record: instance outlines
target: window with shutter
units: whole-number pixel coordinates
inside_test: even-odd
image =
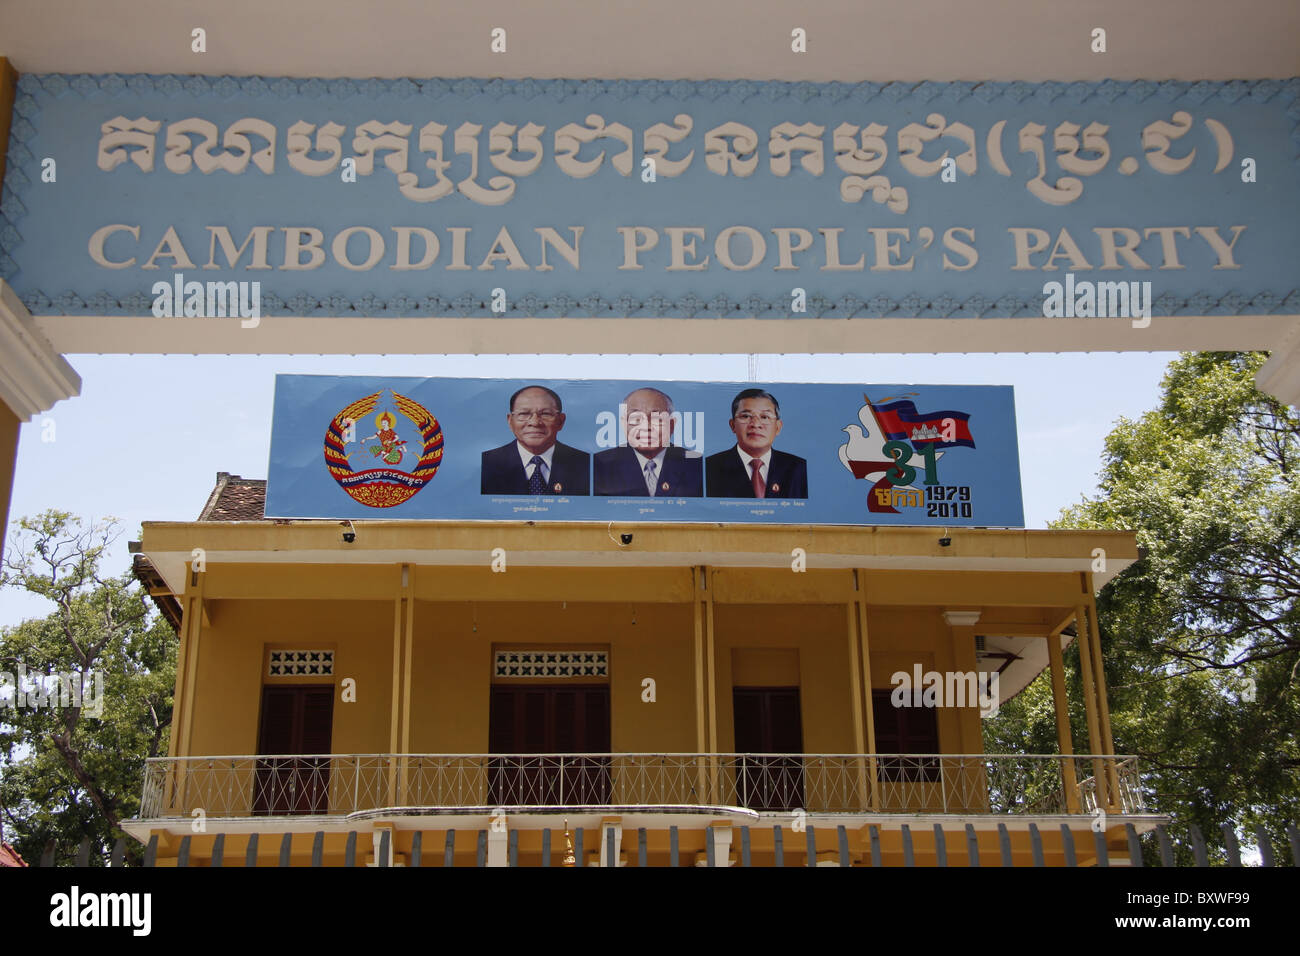
[[[733,689],[733,712],[735,732],[735,749],[740,756],[737,771],[737,794],[742,805],[755,810],[793,810],[804,806],[804,764],[800,755],[803,749],[799,689],[795,687],[758,688],[754,687],[738,687]]]
[[[259,732],[259,755],[266,755],[257,761],[253,810],[254,815],[314,814],[327,812],[330,765],[328,757],[294,757],[298,754],[327,755],[332,748],[333,685],[269,685],[264,687]]]
[[[606,754],[611,750],[608,685],[497,685],[492,688],[489,719],[489,742],[493,754],[504,755],[491,760],[491,800],[498,806],[536,805],[563,806],[607,804],[610,792],[609,757],[555,757],[561,754]]]
[[[891,697],[892,690],[873,690],[872,696],[876,749],[879,754],[914,755],[939,754],[937,713],[934,707],[894,707]],[[940,760],[911,757],[882,758],[878,763],[881,779],[888,782],[937,782],[940,778]]]

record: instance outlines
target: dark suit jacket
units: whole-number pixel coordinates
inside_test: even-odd
[[[482,453],[481,472],[481,494],[529,495],[527,473],[521,461],[515,439],[505,445]],[[549,479],[546,484],[546,495],[586,496],[590,494],[590,454],[556,442]]]
[[[649,496],[639,460],[631,447],[624,446],[596,453],[594,457],[594,495]],[[686,458],[685,449],[672,445],[667,449],[657,480],[656,496],[669,497],[698,497],[703,495],[703,457]]]
[[[752,480],[734,444],[731,448],[707,457],[705,466],[708,497],[755,498]],[[766,498],[807,498],[806,459],[774,449],[768,465]]]

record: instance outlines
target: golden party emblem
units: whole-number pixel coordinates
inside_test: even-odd
[[[324,458],[332,477],[350,497],[368,507],[385,508],[402,504],[413,496],[431,480],[440,465],[443,452],[443,437],[439,423],[426,408],[390,390],[382,390],[350,404],[331,420],[324,441]],[[372,424],[374,433],[362,435]],[[418,454],[410,466],[400,467]]]

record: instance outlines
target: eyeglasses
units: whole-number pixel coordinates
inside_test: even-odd
[[[777,420],[777,416],[771,413],[766,412],[757,414],[747,411],[743,411],[735,414],[735,419],[743,424],[748,424],[757,420],[760,424],[768,425]]]
[[[511,413],[510,416],[516,422],[524,423],[535,417],[548,424],[554,422],[557,418],[559,413],[549,409],[540,411],[520,411]]]

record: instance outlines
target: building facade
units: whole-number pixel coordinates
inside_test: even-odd
[[[136,561],[153,597],[179,624],[181,643],[170,754],[149,764],[141,813],[126,829],[143,843],[156,838],[157,865],[240,860],[274,864],[501,865],[958,865],[1008,858],[1018,864],[1127,860],[1129,840],[1162,820],[1145,812],[1135,759],[1113,753],[1095,618],[1094,589],[1138,557],[1132,533],[963,529],[941,533],[925,528],[391,521],[286,521],[261,518],[265,483],[223,474],[196,523],[146,523]],[[1045,670],[1051,673],[1060,736],[1057,754],[985,754],[980,717]],[[1083,700],[1067,701],[1061,651],[1074,639],[1080,644]],[[1075,747],[1067,717],[1070,706],[1083,708],[1090,738]]]

